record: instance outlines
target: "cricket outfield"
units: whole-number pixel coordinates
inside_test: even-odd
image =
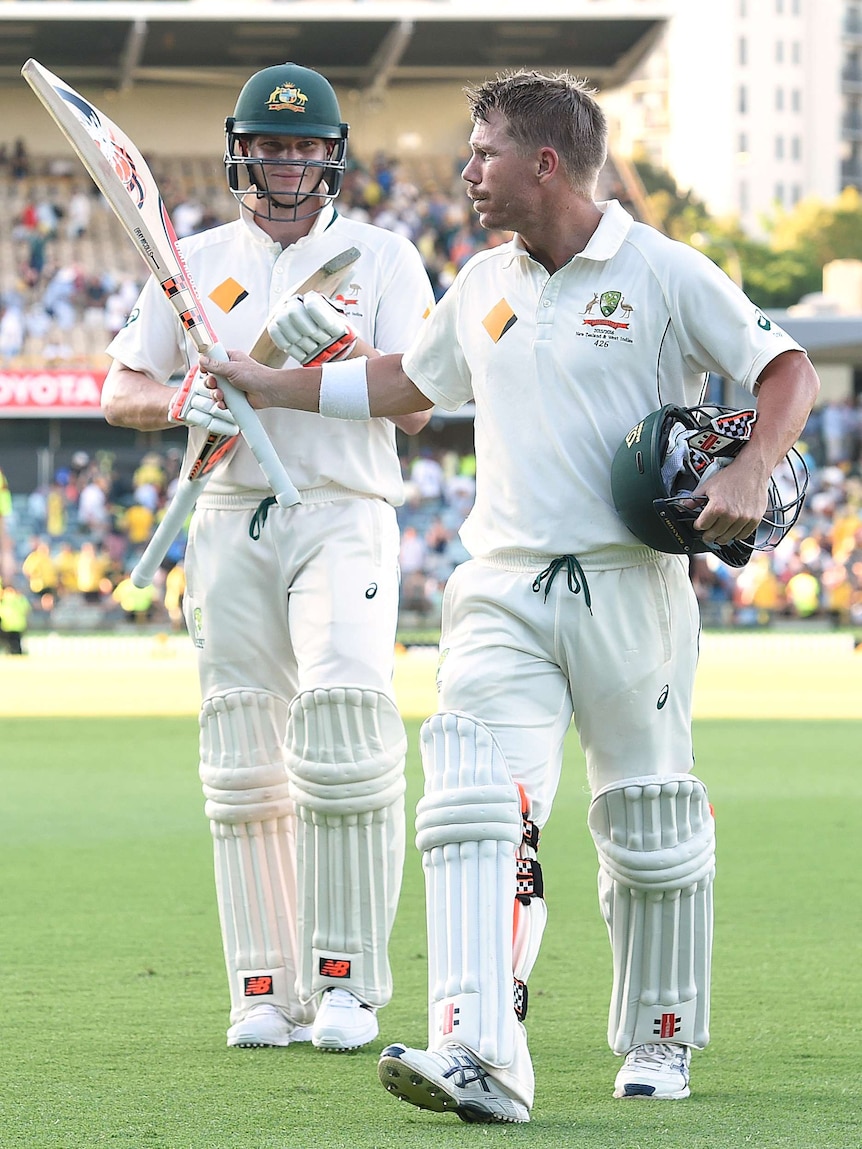
[[[26,658],[0,657],[0,717],[196,715],[199,699],[193,647],[186,635],[108,636],[64,636],[48,634],[25,639]],[[862,719],[862,651],[850,633],[708,633],[703,634],[695,697],[695,718],[755,718]],[[394,688],[404,717],[423,718],[436,710],[435,676],[436,650],[422,647],[397,652]]]

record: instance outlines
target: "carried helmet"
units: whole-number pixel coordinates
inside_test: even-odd
[[[333,88],[323,75],[309,68],[288,62],[263,69],[250,77],[239,94],[233,115],[225,120],[226,146],[224,159],[230,191],[242,202],[250,191],[267,208],[254,213],[272,219],[272,205],[294,208],[293,219],[302,219],[315,214],[339,195],[346,165],[348,125],[342,121],[338,102]],[[329,153],[324,160],[264,160],[248,157],[246,144],[249,138],[259,136],[294,136],[331,141]],[[314,170],[318,176],[311,190],[304,189],[289,205],[283,202],[285,194],[270,191],[266,171],[275,165],[303,167],[303,174]]]
[[[693,524],[707,502],[706,496],[692,495],[699,484],[719,469],[733,461],[749,437],[756,418],[756,410],[739,410],[713,405],[685,408],[669,404],[651,413],[628,433],[615,454],[611,470],[612,493],[616,510],[629,530],[642,542],[661,552],[681,554],[714,553],[729,566],[744,567],[754,550],[772,550],[794,525],[801,511],[809,479],[807,465],[794,447],[769,479],[767,508],[757,529],[749,537],[724,544],[707,542]]]

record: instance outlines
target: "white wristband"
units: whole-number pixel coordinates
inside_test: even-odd
[[[319,400],[319,412],[323,417],[354,420],[367,420],[371,419],[366,372],[367,357],[357,357],[351,359],[323,364],[321,371],[321,380]]]

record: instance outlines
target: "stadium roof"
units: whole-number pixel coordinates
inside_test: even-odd
[[[255,69],[291,59],[324,71],[332,81],[370,92],[403,81],[475,81],[506,67],[566,68],[606,90],[623,82],[656,41],[673,9],[669,0],[369,0],[109,0],[6,0],[0,4],[0,83],[19,79],[21,65],[31,56],[72,83],[91,82],[119,89],[155,82],[237,86]]]
[[[828,315],[802,315],[788,311],[769,310],[769,316],[806,350],[815,363],[844,364],[862,368],[862,315],[854,314]]]

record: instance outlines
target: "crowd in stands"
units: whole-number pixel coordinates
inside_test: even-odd
[[[16,496],[6,493],[6,524],[13,538],[20,574],[6,583],[28,600],[30,627],[153,625],[181,632],[185,536],[179,537],[151,588],[141,591],[128,579],[173,491],[181,463],[180,452],[173,448],[163,454],[146,453],[130,477],[123,477],[106,453],[93,458],[79,451],[48,487]],[[825,411],[821,406],[813,416],[801,446],[812,476],[801,519],[774,551],[756,553],[745,567],[733,569],[709,554],[691,559],[691,575],[707,626],[756,626],[812,620],[824,625],[862,627],[862,443],[858,421],[839,459],[828,454],[820,431]],[[401,618],[403,630],[433,629],[439,622],[443,590],[453,569],[468,557],[458,533],[475,497],[475,457],[422,445],[421,436],[412,441],[402,461],[406,498],[400,509],[402,591]],[[4,627],[0,597],[0,629]]]
[[[8,625],[20,626],[21,604],[11,600],[16,592],[27,601],[30,627],[153,623],[182,630],[183,538],[178,541],[152,587],[142,593],[127,578],[173,491],[181,461],[179,451],[145,455],[131,476],[116,470],[110,455],[78,453],[46,489],[17,493],[16,506],[5,509],[20,566],[6,611],[0,597],[0,635]],[[735,571],[711,556],[694,557],[690,569],[707,625],[762,625],[782,619],[813,619],[862,627],[862,404],[824,401],[813,413],[802,440],[812,479],[803,516],[775,552],[756,554],[747,566]],[[97,192],[80,189],[72,197],[29,201],[13,226],[20,260],[16,282],[0,296],[0,366],[19,355],[29,340],[42,339],[40,353],[47,365],[70,354],[63,337],[83,325],[97,330],[102,349],[126,319],[144,275],[57,261],[54,251],[62,238],[72,245],[88,233],[95,212],[105,210]],[[406,235],[418,245],[439,299],[467,257],[506,236],[482,231],[457,184],[461,164],[407,176],[402,165],[380,154],[369,165],[354,164],[346,176],[338,210]],[[475,489],[475,459],[448,451],[431,451],[419,437],[409,443],[403,466],[407,497],[398,515],[402,533],[402,620],[407,626],[436,626],[443,589],[453,568],[467,557],[457,532],[472,505]],[[179,234],[188,234],[226,219],[233,203],[188,195],[178,183],[170,208]],[[25,188],[32,172],[23,145],[0,151],[0,167]],[[69,168],[60,162],[54,173],[58,181],[68,180]]]

